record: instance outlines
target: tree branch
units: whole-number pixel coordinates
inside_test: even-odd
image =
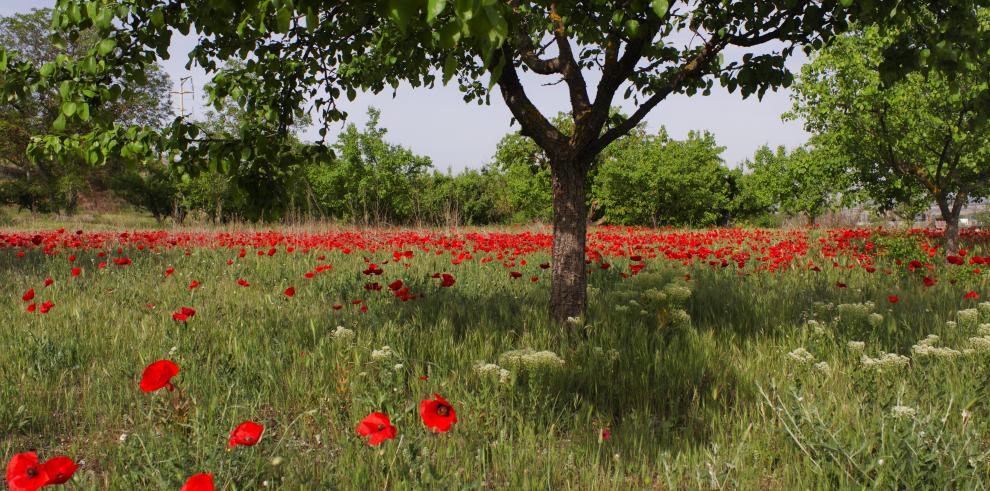
[[[505,60],[501,75],[497,83],[504,99],[511,112],[522,128],[522,134],[531,138],[550,155],[559,154],[566,137],[543,116],[528,97],[518,77],[512,55],[512,48],[507,44],[502,47],[502,55]]]
[[[698,54],[680,68],[677,72],[665,86],[658,90],[627,119],[618,125],[605,132],[594,144],[591,151],[597,154],[618,138],[626,134],[638,125],[652,109],[678,88],[684,81],[700,72],[714,56],[725,47],[726,40],[712,38]]]

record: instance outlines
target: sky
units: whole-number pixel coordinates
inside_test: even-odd
[[[511,114],[498,94],[493,94],[490,105],[466,104],[455,84],[447,87],[439,85],[432,89],[400,86],[394,97],[391,91],[379,94],[361,93],[353,102],[341,101],[340,107],[349,113],[347,123],[335,123],[327,137],[331,143],[345,124],[365,125],[367,107],[374,106],[382,111],[381,126],[388,130],[387,140],[411,148],[417,154],[429,156],[438,170],[457,172],[466,168],[479,168],[491,161],[497,143],[507,132],[518,130],[518,126],[510,126]],[[768,92],[760,102],[754,95],[747,99],[716,86],[709,97],[672,95],[656,107],[646,118],[648,130],[652,132],[665,125],[672,138],[684,138],[690,130],[711,131],[720,145],[726,148],[722,156],[728,165],[735,166],[751,156],[763,144],[793,148],[806,142],[809,136],[803,129],[800,121],[782,121],[780,116],[791,108],[789,91]],[[195,94],[184,96],[188,113],[190,106],[194,116],[203,116],[205,97],[201,87],[209,80],[207,74],[195,66],[192,71],[185,70],[186,55],[195,42],[195,38],[176,35],[170,50],[171,58],[161,63],[178,88],[179,79],[191,75]],[[552,79],[526,73],[522,78],[529,95],[546,115],[569,109],[566,87],[562,84],[548,87],[540,85]],[[55,0],[0,0],[0,16],[54,6]],[[629,115],[636,109],[632,101],[622,101],[618,95],[615,103]],[[801,54],[787,61],[790,69],[796,72],[806,60]],[[304,130],[303,140],[318,140],[317,127]]]

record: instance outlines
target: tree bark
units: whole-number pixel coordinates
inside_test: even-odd
[[[967,200],[967,196],[961,193],[955,197],[951,207],[946,199],[939,199],[937,203],[941,213],[942,217],[945,222],[945,255],[956,254],[959,250],[959,237],[960,233],[959,224],[962,207]]]
[[[946,218],[946,228],[945,232],[946,246],[946,254],[955,254],[959,249],[959,215],[954,215],[956,216]]]
[[[587,279],[585,261],[585,252],[587,228],[587,213],[585,177],[580,165],[573,161],[564,160],[551,163],[552,175],[553,221],[552,270],[550,309],[551,320],[559,323],[564,322],[570,317],[582,316],[585,312],[587,300]]]

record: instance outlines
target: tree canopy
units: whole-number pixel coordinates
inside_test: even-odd
[[[910,74],[890,85],[884,85],[881,79],[882,52],[900,37],[896,32],[882,32],[875,27],[868,27],[835,41],[804,68],[794,93],[794,115],[803,118],[807,127],[826,145],[838,148],[858,174],[857,180],[865,193],[881,208],[891,209],[898,204],[918,201],[919,197],[937,204],[948,229],[948,249],[956,249],[960,211],[972,200],[990,196],[990,126],[982,115],[984,96],[989,79],[979,66],[962,69],[949,76],[937,72]],[[990,36],[990,16],[985,15],[983,28]]]

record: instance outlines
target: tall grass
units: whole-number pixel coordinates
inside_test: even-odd
[[[834,268],[740,275],[735,270],[655,261],[641,274],[621,280],[615,270],[629,270],[623,259],[613,260],[613,270],[591,274],[589,315],[563,328],[546,322],[549,275],[534,266],[549,258],[533,254],[521,280],[473,260],[456,267],[457,285],[441,290],[430,274],[451,269],[449,256],[418,255],[406,269],[393,265],[379,280],[401,278],[424,298],[404,303],[383,292],[365,292],[362,255],[331,252],[324,262],[301,252],[262,258],[250,255],[227,266],[230,250],[129,251],[133,266],[98,269],[96,251],[74,252],[83,274],[70,279],[65,257],[0,248],[0,456],[36,449],[42,455],[67,454],[84,463],[71,489],[177,489],[189,474],[210,471],[223,489],[418,489],[430,487],[504,489],[983,489],[988,486],[988,355],[975,341],[990,320],[990,309],[977,310],[978,322],[959,322],[958,311],[978,304],[961,296],[976,280],[925,287],[914,277]],[[418,402],[437,392],[454,404],[460,420],[448,434],[430,435],[418,418]],[[176,392],[141,393],[137,382],[146,364],[166,357],[181,366]],[[356,423],[371,411],[385,411],[399,430],[399,437],[375,449],[355,434]],[[263,424],[267,431],[258,446],[225,450],[229,430],[247,418]],[[524,349],[553,351],[565,364],[516,364],[504,353]],[[31,286],[56,305],[49,314],[26,314],[20,294]],[[911,348],[931,333],[960,355],[920,356]],[[878,358],[883,351],[910,357],[906,366],[865,366],[863,356]],[[185,305],[198,311],[186,325],[173,321],[170,314]],[[319,262],[334,268],[309,280],[302,277]],[[508,374],[477,369],[483,363],[496,364]],[[361,298],[369,305],[364,315],[349,301]],[[299,292],[290,299],[280,293],[290,285]],[[48,275],[57,280],[50,288],[39,286]],[[392,356],[371,356],[386,345]],[[861,353],[849,341],[866,343]]]

